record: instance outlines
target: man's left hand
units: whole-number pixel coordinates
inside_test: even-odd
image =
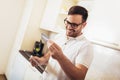
[[[49,46],[50,54],[54,59],[60,59],[60,58],[63,54],[62,50],[57,44],[50,40],[48,43],[51,42],[49,43],[53,43]]]

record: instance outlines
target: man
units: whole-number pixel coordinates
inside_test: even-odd
[[[59,35],[56,37],[54,42],[50,40],[49,39],[48,44],[51,44],[48,49],[49,49],[49,52],[44,55],[44,56],[40,58],[36,57],[32,57],[30,60],[32,65],[35,66],[37,66],[33,59],[33,58],[38,62],[41,64],[46,64],[47,62],[47,66],[46,69],[47,73],[45,72],[44,71],[43,76],[44,80],[84,80],[89,67],[92,61],[93,57],[92,48],[90,42],[83,36],[82,29],[86,26],[86,22],[88,15],[88,13],[86,9],[80,6],[74,6],[69,9],[69,10],[67,18],[66,17],[64,21],[66,28],[66,33],[63,35]]]

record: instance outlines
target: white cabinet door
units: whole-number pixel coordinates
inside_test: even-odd
[[[46,30],[54,32],[59,32],[57,31],[56,30],[56,26],[57,28],[56,23],[56,21],[59,14],[62,2],[62,0],[47,0],[47,2],[45,10],[42,21],[41,20],[40,28]]]
[[[26,70],[27,67],[25,58],[23,58],[23,56],[19,53],[18,53],[14,62],[14,64],[13,64],[11,69],[12,69],[10,73],[10,75],[9,80],[23,80],[24,78],[24,74]]]
[[[36,69],[33,67],[32,67],[30,63],[28,63],[27,68],[24,75],[24,80],[44,80],[42,78],[42,74]]]

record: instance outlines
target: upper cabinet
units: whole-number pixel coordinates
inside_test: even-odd
[[[47,4],[43,15],[42,20],[40,24],[40,28],[45,30],[50,31],[57,33],[63,32],[65,29],[64,20],[67,16],[67,13],[70,7],[74,5],[79,5],[90,8],[90,5],[93,0],[47,0]]]
[[[44,14],[43,15],[42,22],[41,20],[40,28],[46,30],[54,32],[59,32],[55,30],[57,30],[56,27],[57,29],[56,24],[57,18],[60,11],[62,0],[47,0],[47,3]]]

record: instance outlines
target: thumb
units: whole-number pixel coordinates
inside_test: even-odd
[[[47,47],[49,48],[54,42],[52,40],[48,40],[47,43]]]

